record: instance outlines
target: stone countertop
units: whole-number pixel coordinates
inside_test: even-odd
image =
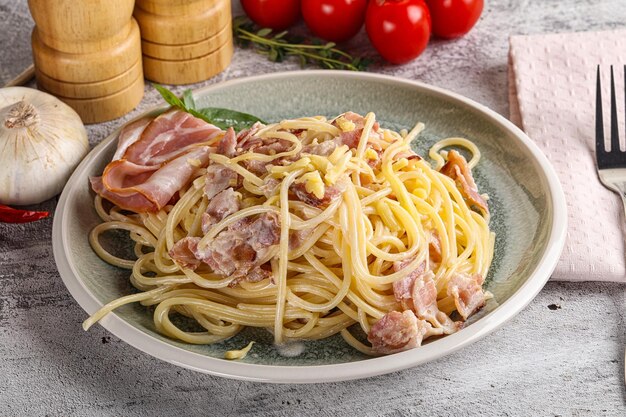
[[[50,239],[52,219],[25,225],[0,225],[0,376],[0,416],[140,416],[144,415],[279,416],[328,416],[349,415],[376,416],[440,415],[461,416],[626,416],[626,394],[624,382],[625,313],[626,307],[625,286],[616,284],[549,282],[532,303],[500,330],[462,350],[434,362],[405,371],[357,381],[311,385],[275,385],[236,381],[197,373],[157,360],[117,339],[98,325],[84,333],[80,326],[86,315],[65,288],[55,267]],[[507,116],[507,68],[508,36],[521,34],[609,29],[626,26],[626,6],[623,0],[488,0],[480,22],[468,36],[455,41],[433,41],[422,57],[404,66],[375,65],[369,70],[424,82],[466,95]],[[30,64],[30,33],[33,25],[25,0],[0,0],[0,86]],[[296,63],[275,64],[250,51],[238,49],[228,70],[197,87],[249,75],[299,69]],[[159,101],[155,91],[150,89],[137,109],[121,119],[88,127],[91,146],[97,144],[115,127]],[[368,51],[366,36],[362,33],[347,46],[352,52]],[[56,199],[40,204],[41,209],[54,211]]]

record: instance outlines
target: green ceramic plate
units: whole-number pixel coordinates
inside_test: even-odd
[[[489,194],[492,213],[491,227],[497,234],[495,257],[486,285],[495,297],[462,331],[409,351],[378,358],[368,358],[346,345],[340,337],[277,348],[271,342],[271,336],[262,330],[247,330],[227,342],[209,346],[198,346],[173,341],[156,333],[150,312],[140,305],[127,305],[102,319],[101,325],[126,342],[158,358],[195,370],[234,378],[275,382],[314,382],[353,379],[390,372],[410,367],[435,359],[469,344],[499,327],[521,310],[541,289],[555,267],[564,242],[566,226],[566,211],[563,194],[555,174],[546,159],[528,137],[504,118],[483,106],[461,96],[423,84],[379,75],[334,71],[308,71],[283,73],[234,80],[195,91],[198,105],[231,108],[254,114],[268,121],[318,114],[332,116],[350,110],[363,114],[373,110],[385,128],[410,128],[419,120],[427,125],[418,145],[421,154],[438,138],[461,135],[472,140],[479,146],[483,156],[475,174],[480,190]],[[92,151],[77,168],[65,187],[56,212],[53,231],[54,254],[61,277],[75,299],[90,314],[109,301],[132,292],[128,279],[128,272],[111,266],[100,260],[88,245],[88,231],[100,222],[92,206],[93,197],[88,184],[88,176],[99,175],[114,153],[118,129]],[[245,361],[233,362],[221,359],[226,350],[244,347],[250,339],[259,341]],[[106,244],[119,249],[126,247],[124,236],[111,236]]]

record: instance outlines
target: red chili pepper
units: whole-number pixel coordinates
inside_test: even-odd
[[[5,205],[0,205],[0,222],[15,223],[26,223],[38,220],[45,218],[49,216],[49,212],[45,211],[39,211],[21,210],[12,208]]]

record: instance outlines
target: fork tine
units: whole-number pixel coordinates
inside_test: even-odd
[[[602,101],[601,86],[600,65],[598,65],[597,70],[596,100],[596,157],[599,163],[600,158],[600,154],[606,152],[604,141],[604,127],[603,122]]]
[[[616,102],[615,84],[614,79],[613,66],[611,66],[611,152],[620,152],[618,121]]]

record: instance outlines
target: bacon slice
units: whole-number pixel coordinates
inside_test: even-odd
[[[258,176],[262,176],[268,173],[267,167],[271,164],[271,162],[254,159],[244,160],[243,163],[244,167],[249,171]]]
[[[242,280],[250,278],[257,279],[261,276],[267,276],[267,274],[257,270],[273,246],[278,244],[280,240],[280,234],[279,221],[277,215],[273,213],[267,213],[259,216],[254,220],[247,218],[234,224],[218,234],[206,247],[196,250],[194,254],[196,258],[208,264],[214,272],[232,278],[231,286]]]
[[[372,326],[368,335],[368,340],[376,352],[383,353],[393,353],[417,347],[421,344],[421,336],[417,324],[418,320],[414,313],[406,309],[403,313],[392,311],[386,314]]]
[[[274,155],[292,150],[293,143],[287,140],[275,138],[258,138],[252,137],[242,146],[237,149],[237,153],[252,152],[267,155]],[[284,159],[280,157],[270,161],[264,161],[253,159],[244,160],[243,164],[246,169],[255,174],[260,176],[266,174],[268,171],[267,167],[272,164],[277,165]]]
[[[260,130],[263,125],[259,122],[255,122],[249,129],[245,129],[240,131],[236,138],[238,148],[237,152],[240,153],[241,147],[246,146],[247,141],[255,137],[256,133]]]
[[[274,178],[270,177],[265,177],[264,184],[259,187],[265,196],[268,199],[279,192],[279,190],[281,183],[280,181]]]
[[[405,309],[414,311],[418,318],[430,322],[436,330],[446,334],[450,334],[456,332],[462,324],[453,322],[447,315],[439,310],[437,303],[437,290],[433,279],[434,275],[431,271],[425,271],[426,264],[422,263],[404,279],[394,282],[392,286],[395,298],[402,306]],[[393,268],[395,272],[399,271],[407,267],[413,260],[407,260],[400,262],[394,262]]]
[[[243,145],[241,145],[238,151],[239,153],[246,152],[253,152],[268,155],[275,155],[275,154],[289,151],[294,146],[292,142],[284,139],[274,138],[252,138]]]
[[[146,127],[153,119],[150,117],[144,117],[125,126],[121,131],[118,137],[118,145],[115,153],[112,159],[114,161],[122,158],[129,146],[136,142],[141,136]]]
[[[440,172],[445,175],[451,178],[457,183],[464,198],[468,200],[470,204],[475,206],[487,213],[489,212],[487,203],[485,200],[479,193],[467,162],[464,157],[455,150],[448,151],[447,163],[441,168]]]
[[[352,149],[357,149],[363,130],[365,122],[365,118],[357,113],[348,112],[340,116],[347,120],[351,121],[356,127],[352,130],[347,132],[343,132],[337,137],[333,139],[314,144],[309,144],[303,148],[302,153],[306,153],[323,156],[329,156],[338,146],[346,145]],[[378,122],[375,122],[370,133],[370,137],[379,135],[379,126]],[[331,123],[338,127],[337,119]],[[376,151],[380,151],[382,149],[375,149]],[[370,163],[375,164],[376,160]]]
[[[220,164],[212,163],[207,168],[205,186],[204,192],[208,199],[212,199],[219,193],[229,187],[231,179],[236,179],[238,175],[230,169]]]
[[[229,127],[226,132],[224,136],[220,141],[218,145],[217,153],[224,155],[230,158],[236,155],[236,147],[237,141],[235,132],[233,128]]]
[[[434,232],[430,234],[429,249],[429,254],[431,261],[439,263],[442,259],[441,244],[440,237]]]
[[[174,194],[180,190],[189,180],[197,168],[197,164],[207,165],[211,149],[207,146],[202,146],[182,155],[160,167],[141,166],[123,159],[111,162],[105,169],[101,180],[104,190],[100,189],[97,178],[92,181],[92,185],[97,183],[98,189],[94,186],[94,191],[101,190],[99,194],[121,207],[121,208],[138,212],[153,211],[158,211],[168,203]],[[146,200],[134,199],[129,202],[128,198],[138,193],[144,196]],[[149,204],[135,204],[136,202],[148,200]],[[152,171],[151,175],[146,175]]]
[[[321,199],[306,191],[306,185],[303,183],[295,183],[290,186],[289,191],[294,194],[296,198],[305,203],[318,208],[322,207],[326,207],[334,200],[342,195],[345,190],[344,186],[341,185],[341,181],[338,181],[336,185],[328,186],[330,185],[325,186],[324,194]]]
[[[416,269],[404,278],[393,283],[392,285],[395,298],[405,309],[412,309],[412,292],[415,281],[418,278],[424,273],[426,267],[426,263],[421,263]],[[413,260],[408,260],[404,261],[398,261],[394,262],[393,267],[394,272],[398,272],[408,266]]]
[[[359,114],[349,111],[340,116],[347,120],[352,122],[356,126],[353,130],[346,132],[342,132],[338,139],[338,145],[346,145],[350,148],[357,148],[362,134],[365,123],[365,118]],[[370,135],[377,135],[379,130],[379,123],[375,122],[372,128]],[[337,125],[337,119],[332,124]]]
[[[406,310],[401,313],[397,311],[392,311],[386,314],[372,326],[368,335],[368,340],[372,345],[373,349],[378,353],[387,354],[395,353],[421,346],[422,340],[433,334],[432,327],[428,322],[418,319],[411,310]]]
[[[151,122],[141,134],[141,138],[130,145],[124,154],[124,158],[137,164],[146,165],[160,165],[187,151],[190,145],[208,141],[222,134],[222,130],[181,110],[173,109],[160,115]]]
[[[149,179],[152,174],[158,170],[158,166],[148,166],[138,165],[124,159],[113,161],[106,166],[102,178],[103,183],[106,189],[112,193],[116,193],[121,196],[127,196],[138,192],[134,187],[141,184]]]
[[[306,229],[304,230],[294,230],[290,231],[289,236],[289,250],[294,250],[300,248],[306,239],[310,237],[313,233],[315,229]]]
[[[471,276],[464,274],[455,274],[448,283],[447,290],[448,296],[454,297],[456,307],[459,314],[466,320],[469,316],[482,307],[485,303],[485,297],[482,289],[483,277],[479,274],[475,274]]]
[[[303,147],[302,153],[318,155],[323,156],[327,156],[331,155],[334,150],[339,146],[339,141],[335,140],[327,140],[320,143],[315,144],[311,144]]]
[[[222,135],[227,139],[225,144],[220,143],[220,148],[229,150],[228,140],[232,140],[233,132],[228,135],[218,128],[179,110],[174,109],[164,113],[152,120],[146,118],[135,121],[122,130],[118,138],[118,146],[112,162],[107,165],[102,176],[89,179],[93,189],[98,194],[124,209],[139,212],[157,211],[164,207],[189,180],[197,168],[208,164],[210,154],[215,148],[200,144]]]
[[[237,194],[232,188],[225,189],[219,193],[212,199],[210,201],[205,212],[202,216],[202,230],[206,235],[212,226],[240,209],[240,200]]]
[[[428,271],[415,281],[412,292],[413,309],[418,317],[431,323],[434,328],[439,329],[445,334],[452,334],[459,330],[462,326],[462,322],[454,322],[445,313],[440,311],[437,304],[437,291],[432,271]]]
[[[97,194],[106,199],[121,207],[135,212],[158,211],[155,204],[143,195],[137,192],[127,195],[121,195],[111,192],[105,188],[102,182],[102,177],[90,177],[89,179],[92,188]]]
[[[262,267],[255,267],[246,275],[245,280],[248,282],[259,282],[265,279],[273,279],[273,274],[271,270],[265,269]],[[234,282],[229,285],[233,286],[237,283]]]
[[[196,258],[195,253],[197,250],[197,246],[200,239],[199,237],[185,237],[177,242],[168,253],[171,258],[175,261],[183,268],[194,270],[201,264],[200,260]]]

